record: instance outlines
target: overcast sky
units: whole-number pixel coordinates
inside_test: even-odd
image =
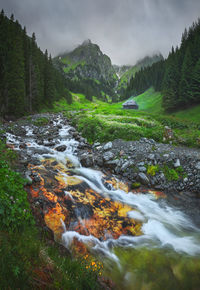
[[[26,26],[28,34],[36,33],[37,42],[42,50],[46,49],[54,56],[61,52],[68,51],[89,38],[100,46],[101,50],[109,56],[114,64],[133,64],[139,59],[147,55],[159,51],[166,57],[173,44],[175,46],[180,44],[181,35],[185,27],[189,27],[200,15],[200,0],[1,0],[0,5],[9,17],[12,12],[21,24]]]

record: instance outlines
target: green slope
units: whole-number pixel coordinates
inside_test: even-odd
[[[122,88],[126,88],[127,85],[131,78],[132,77],[134,77],[136,72],[139,71],[139,67],[135,66],[132,67],[128,70],[121,76],[120,81],[118,87],[118,89]]]
[[[182,110],[173,114],[175,116],[181,119],[188,120],[195,122],[200,122],[200,105],[195,105],[197,106],[194,106],[184,110]]]
[[[152,113],[160,114],[163,113],[163,109],[161,105],[162,101],[162,96],[160,92],[154,92],[156,91],[152,88],[148,89],[148,90],[134,98],[134,99],[137,103],[139,106],[139,110],[146,111]]]

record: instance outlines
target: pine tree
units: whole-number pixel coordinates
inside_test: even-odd
[[[195,67],[191,78],[192,80],[191,79],[191,84],[190,88],[191,88],[190,94],[190,98],[193,103],[200,103],[200,58],[198,62],[197,62]]]
[[[187,105],[190,101],[192,97],[191,94],[191,83],[192,79],[193,67],[192,56],[190,51],[190,47],[188,47],[185,54],[181,72],[181,77],[179,85],[179,104],[181,104],[183,106]]]

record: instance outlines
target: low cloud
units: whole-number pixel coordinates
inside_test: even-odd
[[[113,63],[120,64],[133,64],[139,59],[148,54],[152,54],[159,51],[166,57],[173,44],[175,46],[180,44],[181,35],[185,27],[189,27],[198,18],[200,9],[200,0],[98,0],[16,0],[1,0],[1,6],[9,17],[12,12],[22,25],[26,26],[27,30],[30,35],[35,31],[38,44],[42,50],[46,49],[54,56],[64,51],[69,51],[89,37],[93,42],[98,44],[104,53],[110,56]]]

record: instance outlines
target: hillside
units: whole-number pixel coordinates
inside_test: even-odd
[[[150,89],[141,94],[136,97],[134,97],[134,99],[139,106],[139,110],[157,114],[163,113],[162,102],[162,94],[159,92],[154,92],[156,91],[152,88],[150,88]]]
[[[77,82],[82,83],[82,86],[86,85],[87,87],[91,87],[93,91],[91,93],[100,97],[106,94],[113,95],[114,93],[114,89],[116,86],[116,82],[118,78],[113,67],[110,59],[107,55],[103,54],[98,45],[91,42],[91,40],[86,40],[72,51],[68,53],[64,53],[56,57],[54,60],[55,65],[63,72],[66,79],[71,82],[75,82],[77,88]],[[80,90],[80,92],[84,93],[84,89]],[[73,91],[73,85],[72,88]]]
[[[136,64],[132,66],[114,66],[116,72],[119,78],[117,91],[118,91],[119,94],[124,94],[125,90],[126,90],[127,86],[131,79],[135,77],[136,72],[140,71],[143,68],[150,66],[155,63],[159,62],[159,61],[163,60],[163,57],[161,53],[160,53],[150,56],[146,56],[143,58],[139,60],[138,60]]]

